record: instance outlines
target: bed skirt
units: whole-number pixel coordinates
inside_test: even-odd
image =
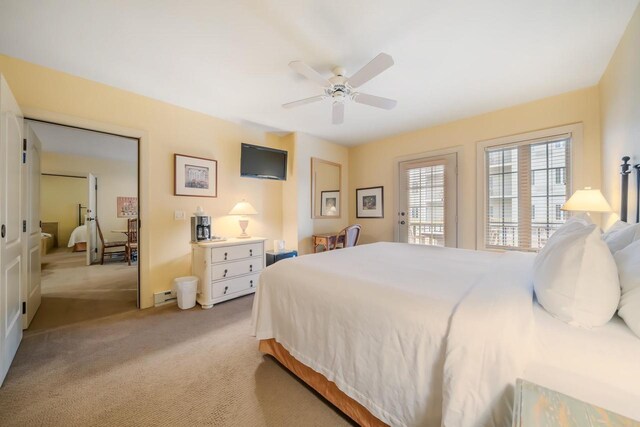
[[[370,413],[367,409],[340,390],[333,382],[329,381],[326,377],[310,368],[296,359],[280,344],[274,339],[268,339],[259,341],[259,350],[272,356],[290,371],[357,423],[361,426],[366,427],[375,427],[387,425]]]

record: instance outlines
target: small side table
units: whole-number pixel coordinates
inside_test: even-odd
[[[627,426],[640,427],[640,423],[593,405],[541,386],[521,379],[517,379],[516,386],[512,427],[557,427],[606,426]]]
[[[296,250],[285,250],[283,251],[266,251],[266,265],[268,266],[274,263],[283,259],[296,257],[298,254]]]

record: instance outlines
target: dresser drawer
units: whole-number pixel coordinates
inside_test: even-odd
[[[212,256],[211,263],[216,263],[236,260],[258,256],[262,258],[263,250],[263,242],[258,243],[244,244],[226,247],[214,248],[211,250]]]
[[[211,281],[215,281],[227,279],[242,275],[261,271],[263,267],[263,257],[252,257],[252,258],[239,261],[217,264],[212,264],[211,269]]]
[[[243,291],[257,287],[259,274],[252,275],[244,276],[232,279],[216,282],[211,285],[212,289],[212,298],[219,298],[231,294]]]

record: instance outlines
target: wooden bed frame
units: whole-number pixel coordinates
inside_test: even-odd
[[[294,374],[359,425],[365,427],[375,427],[387,425],[373,415],[363,406],[340,390],[335,384],[319,373],[297,360],[279,343],[274,339],[268,339],[259,341],[259,351],[272,356],[281,364]],[[628,176],[631,172],[630,156],[625,156],[621,167],[622,183],[620,219],[627,222],[628,198]],[[636,222],[640,222],[640,164],[635,164],[634,168],[637,174],[636,197]]]

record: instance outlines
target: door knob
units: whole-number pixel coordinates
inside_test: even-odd
[[[400,223],[398,224],[404,225],[407,223],[403,220],[398,222]]]

